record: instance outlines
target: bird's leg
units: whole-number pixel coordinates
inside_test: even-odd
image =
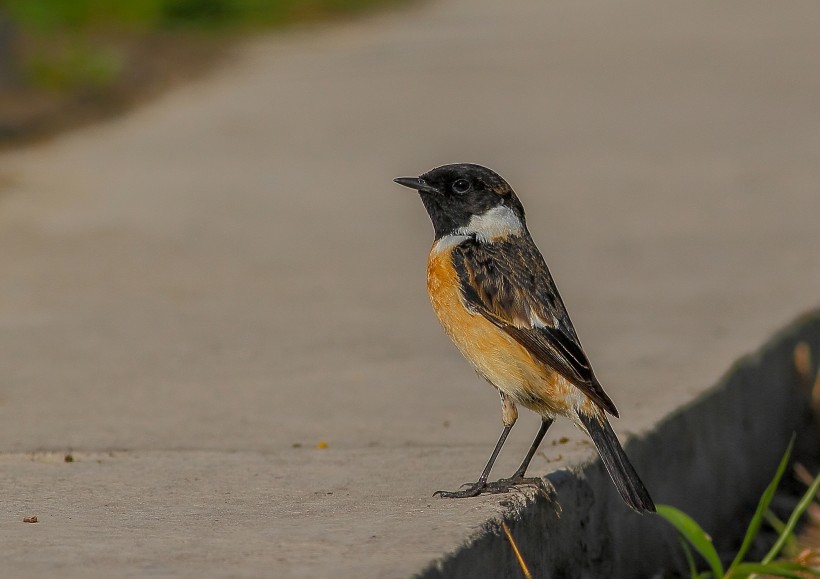
[[[464,498],[477,496],[486,490],[487,484],[486,482],[492,467],[500,450],[504,443],[512,427],[513,426],[505,426],[493,452],[487,464],[481,474],[478,481],[474,483],[468,483],[467,488],[459,491],[436,491],[433,496],[439,495],[443,498]]]
[[[466,489],[459,491],[436,491],[433,496],[439,495],[443,498],[464,498],[477,496],[487,490],[487,479],[494,463],[502,447],[518,416],[518,412],[514,402],[507,397],[503,392],[499,392],[500,394],[502,406],[502,420],[504,424],[504,428],[491,456],[479,478],[475,483],[468,483]]]
[[[488,483],[486,492],[506,492],[512,487],[516,485],[527,484],[540,485],[544,481],[539,477],[524,478],[525,473],[541,442],[554,420],[553,418],[542,418],[542,422],[538,432],[527,454],[519,467],[511,477],[506,479],[501,479],[493,483]]]
[[[542,418],[542,422],[538,432],[528,452],[520,466],[510,478],[510,480],[517,479],[523,479],[527,469],[539,446],[554,420],[553,418]]]

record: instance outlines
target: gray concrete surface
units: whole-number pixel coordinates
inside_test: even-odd
[[[649,434],[668,415],[709,390],[739,356],[755,350],[797,314],[818,305],[820,216],[820,6],[813,2],[699,1],[687,4],[454,0],[425,3],[350,23],[259,39],[241,48],[220,70],[118,120],[0,157],[0,576],[410,576],[459,547],[494,515],[516,511],[523,497],[436,501],[429,494],[475,478],[501,427],[496,394],[475,377],[437,326],[424,294],[424,265],[432,234],[419,200],[390,180],[454,160],[484,163],[508,178],[526,205],[531,230],[550,264],[586,349],[623,418],[614,425],[623,438]],[[550,434],[571,439],[535,458],[532,471],[544,473],[592,458],[591,447],[564,423]],[[515,468],[537,427],[537,417],[523,415],[497,465],[499,474]],[[650,488],[667,488],[643,451],[634,460]],[[41,518],[35,526],[20,522],[29,513]],[[77,461],[59,462],[70,449]]]

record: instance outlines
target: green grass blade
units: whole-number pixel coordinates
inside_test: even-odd
[[[668,505],[657,505],[657,514],[661,516],[676,528],[676,529],[708,563],[714,575],[719,578],[724,576],[723,568],[718,555],[714,547],[708,534],[690,517],[678,509]]]
[[[807,509],[814,499],[816,494],[820,488],[820,474],[818,474],[798,504],[793,511],[778,539],[763,559],[762,563],[768,563],[775,558],[793,531],[799,519]]]
[[[776,472],[775,476],[765,490],[759,501],[757,508],[753,517],[749,524],[741,546],[728,570],[728,574],[732,575],[734,571],[743,560],[758,533],[763,520],[764,514],[767,510],[782,477],[788,463],[795,441],[795,435],[793,434]]]
[[[768,563],[743,563],[737,566],[731,579],[747,577],[753,574],[779,577],[783,577],[791,579],[805,579],[806,576],[799,574],[808,572],[817,577],[817,573],[806,567],[798,565],[789,565],[778,562]]]
[[[771,510],[767,509],[767,510],[764,514],[764,518],[769,525],[776,531],[778,535],[782,533],[785,528],[785,523],[778,518]]]
[[[685,557],[687,562],[690,574],[690,579],[698,579],[697,569],[691,549],[686,541],[679,537],[679,541],[684,552]]]
[[[779,568],[794,572],[798,572],[806,574],[812,577],[820,577],[820,572],[815,568],[811,568],[794,561],[781,559],[770,563],[767,565],[775,565]]]
[[[764,516],[765,520],[776,532],[778,536],[782,534],[786,531],[786,524],[777,517],[771,510],[767,510]],[[783,549],[784,556],[788,558],[796,555],[799,551],[799,544],[793,533],[788,533],[786,542]]]

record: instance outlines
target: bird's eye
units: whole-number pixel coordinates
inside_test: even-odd
[[[465,193],[470,190],[471,184],[468,180],[464,179],[457,179],[452,185],[452,190],[456,193],[461,194]]]

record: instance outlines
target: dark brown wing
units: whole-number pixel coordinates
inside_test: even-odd
[[[488,243],[482,243],[470,238],[454,248],[452,254],[453,263],[459,277],[461,293],[465,303],[504,331],[528,350],[534,357],[552,368],[580,389],[602,408],[618,417],[618,411],[599,383],[579,342],[577,335],[545,262],[532,240],[526,235]]]

